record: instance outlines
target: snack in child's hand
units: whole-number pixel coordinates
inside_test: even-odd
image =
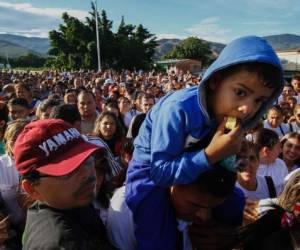
[[[227,121],[225,125],[225,128],[229,130],[231,130],[236,127],[237,123],[237,119],[234,117],[227,117]]]

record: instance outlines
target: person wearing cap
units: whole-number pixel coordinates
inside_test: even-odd
[[[104,157],[105,153],[104,149],[96,146],[85,141],[77,130],[62,120],[58,119],[46,119],[32,122],[25,127],[16,140],[14,147],[14,152],[16,167],[21,176],[21,184],[23,189],[36,201],[28,210],[25,230],[23,236],[23,249],[111,249],[106,237],[105,229],[102,222],[97,215],[91,204],[95,197],[96,174],[95,173],[95,157]]]

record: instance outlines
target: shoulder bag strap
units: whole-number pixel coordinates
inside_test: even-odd
[[[270,198],[276,198],[277,196],[275,186],[273,180],[271,176],[265,176],[265,177],[267,184]]]

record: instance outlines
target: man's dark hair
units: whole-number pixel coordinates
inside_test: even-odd
[[[155,96],[151,94],[147,93],[143,93],[142,97],[140,98],[143,98],[147,100],[152,99],[154,102],[155,104]]]
[[[22,98],[14,98],[10,100],[9,101],[7,105],[9,107],[11,107],[13,105],[18,105],[23,107],[27,109],[31,109],[29,107],[28,101],[26,99]]]
[[[75,122],[80,121],[81,121],[81,117],[79,112],[77,106],[69,104],[60,104],[62,105],[55,106],[52,110],[49,118],[61,119],[73,125]]]
[[[292,76],[292,80],[296,80],[300,81],[300,74],[296,74]]]
[[[40,110],[41,112],[45,112],[48,108],[51,108],[59,105],[61,103],[58,100],[54,99],[45,99],[47,100],[43,100],[40,104]]]
[[[89,94],[94,98],[92,99],[96,100],[95,96],[93,92],[89,90],[81,90],[78,95],[77,98],[79,99],[80,96],[85,94]]]
[[[272,148],[279,142],[279,138],[278,134],[274,131],[266,128],[261,128],[253,134],[253,140],[259,150],[260,150],[264,147]]]
[[[192,185],[196,187],[201,191],[209,194],[215,197],[222,198],[224,198],[230,194],[234,189],[237,177],[236,173],[228,170],[224,168],[218,164],[215,164],[214,168],[199,175],[200,176],[196,179],[197,180],[190,185]]]
[[[273,105],[270,109],[269,107],[268,113],[272,110],[274,110],[278,112],[283,115],[283,111],[281,107],[279,106],[281,105]]]

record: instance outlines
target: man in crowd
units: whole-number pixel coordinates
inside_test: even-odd
[[[96,179],[95,170],[95,153],[104,154],[104,150],[92,144],[85,142],[79,132],[68,124],[61,120],[55,119],[47,119],[33,122],[27,125],[18,137],[14,149],[14,153],[17,169],[21,175],[23,189],[36,201],[28,210],[26,225],[23,237],[23,249],[111,249],[107,241],[104,227],[101,221],[90,204],[94,200]]]
[[[300,75],[294,75],[291,81],[291,85],[293,86],[295,93],[296,91],[295,96],[297,100],[297,104],[300,104]]]
[[[23,98],[14,98],[10,100],[9,100],[7,105],[9,112],[9,116],[10,120],[23,119],[27,119],[30,113],[30,109],[27,100]]]
[[[92,92],[84,90],[79,93],[78,98],[78,104],[77,102],[79,112],[80,112],[82,122],[81,124],[81,128],[82,134],[88,134],[93,132],[96,119],[97,119],[98,114],[96,110],[96,105],[95,98]]]
[[[138,134],[140,127],[145,118],[148,111],[152,108],[155,103],[155,98],[154,96],[150,94],[144,93],[141,98],[141,102],[140,106],[142,113],[135,115],[131,121],[127,134],[127,138],[131,138],[135,139],[135,138]]]
[[[155,187],[152,182],[148,182],[140,197],[139,204],[141,212],[135,215],[141,217],[148,222],[146,227],[137,227],[134,225],[134,215],[125,203],[125,186],[119,189],[114,193],[108,213],[107,224],[108,235],[113,245],[119,249],[127,250],[142,249],[186,249],[231,249],[238,241],[242,236],[236,226],[240,223],[244,204],[238,202],[233,197],[233,191],[236,180],[236,174],[217,165],[213,170],[201,174],[197,180],[190,184],[184,185],[174,185],[168,190],[159,194],[152,191]],[[141,197],[145,195],[150,195],[155,196],[157,202],[153,206],[146,203]],[[159,218],[159,223],[150,221],[149,218],[153,214]],[[236,195],[243,197],[241,190],[235,190]],[[219,205],[227,199],[221,206]],[[219,212],[223,209],[223,213]]]

